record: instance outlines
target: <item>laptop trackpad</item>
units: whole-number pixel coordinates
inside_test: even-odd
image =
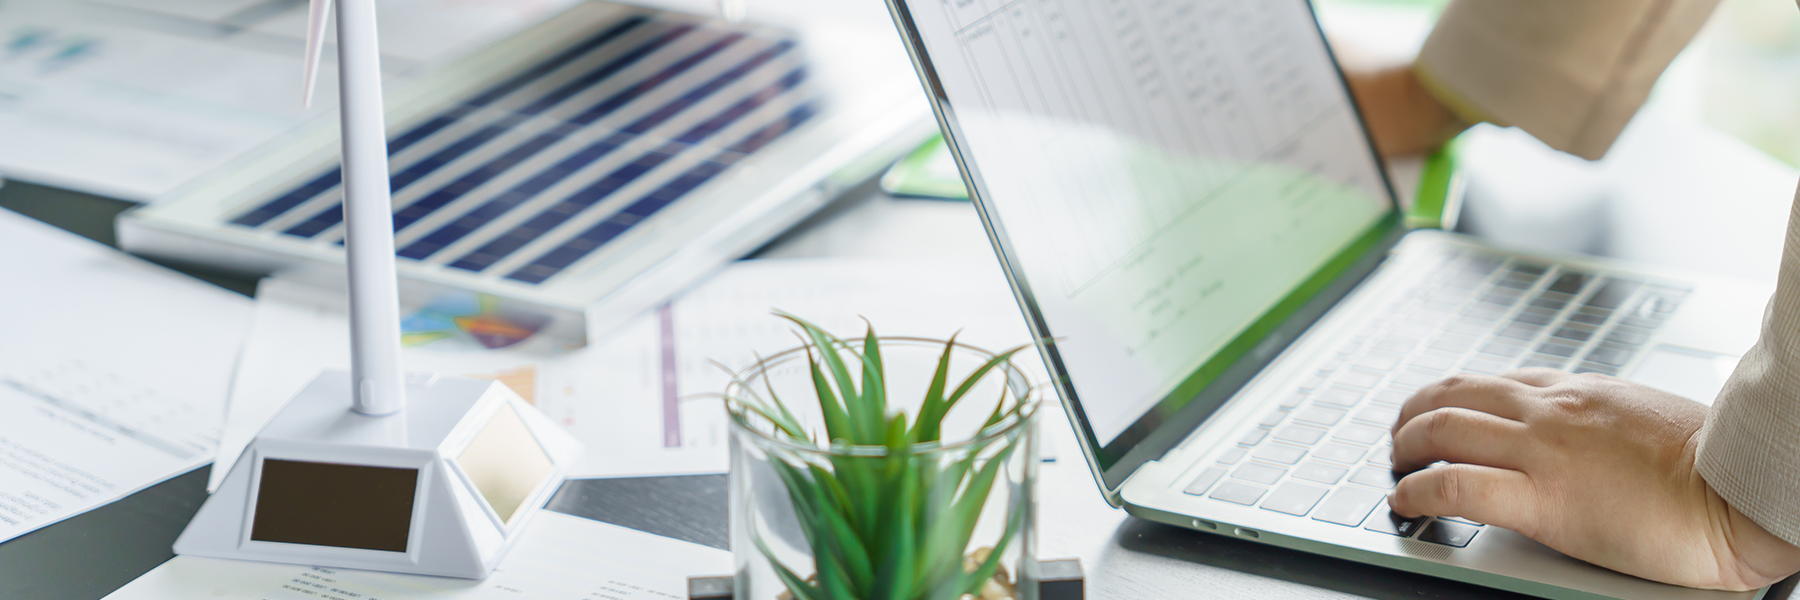
[[[1627,379],[1695,400],[1704,404],[1711,405],[1741,357],[1667,345],[1660,345],[1653,348],[1632,374]]]

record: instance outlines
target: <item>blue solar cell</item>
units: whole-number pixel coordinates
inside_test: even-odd
[[[554,91],[546,98],[554,98],[554,103],[541,98],[525,108],[488,125],[392,175],[389,189],[398,191],[511,130],[560,101],[622,70],[695,28],[690,24],[674,28],[589,72],[581,78]],[[340,203],[283,232],[300,237],[312,237],[342,222],[342,207]],[[685,68],[699,61],[694,56],[708,56],[743,36],[737,35],[715,43],[672,68]],[[504,171],[479,168],[459,181],[471,188]],[[558,135],[559,131],[551,131],[525,143],[540,150],[556,140],[545,137]],[[587,125],[604,114],[590,110],[568,121],[576,125]],[[428,196],[425,200],[446,204],[456,196],[432,198]],[[515,164],[535,154],[535,150],[517,157]],[[395,229],[399,230],[412,222],[396,220]],[[604,106],[615,101],[622,93],[596,106]],[[425,204],[427,214],[437,206]]]
[[[463,103],[448,113],[432,118],[390,141],[388,152],[393,155],[422,140],[473,112],[476,108],[485,106],[645,23],[650,20],[642,15],[629,18],[574,47],[527,71],[518,75]],[[341,172],[335,168],[287,193],[234,219],[230,223],[250,227],[258,227],[341,183]]]
[[[506,275],[507,279],[534,284],[545,281],[643,220],[727,169],[731,165],[816,115],[817,108],[809,103],[791,110],[782,120],[754,132],[711,160],[698,165],[621,212],[631,218],[622,220],[616,215],[577,236],[573,240],[542,255],[526,266]]]
[[[398,254],[403,257],[422,260],[468,235],[491,220],[518,206],[537,194],[630,141],[632,136],[616,134],[583,149],[471,211],[464,217],[442,226],[401,249]],[[758,53],[625,128],[633,133],[646,131],[678,114],[679,110],[668,110],[668,106],[687,107],[790,50],[794,44],[784,40]],[[804,78],[804,70],[795,69],[774,83],[754,93],[701,124],[677,137],[690,145],[696,143],[785,91],[797,86]],[[587,195],[573,203],[566,200],[546,212],[560,214],[556,224],[605,197],[625,183],[618,183],[609,187],[583,190]],[[478,249],[473,256],[501,258],[518,247],[491,246]],[[472,271],[484,269],[493,261],[465,258],[454,263]],[[642,174],[621,170],[609,175],[602,183],[621,176],[627,182]],[[449,203],[453,198],[432,199],[432,210]],[[405,223],[415,222],[418,217],[411,217]],[[555,224],[540,228],[545,232]]]
[[[511,208],[623,144],[609,139],[590,145],[471,212],[488,214],[495,218],[506,210],[494,211],[498,207]],[[792,48],[792,41],[783,41],[768,48],[730,70],[691,90],[679,98],[624,128],[628,133],[641,133],[653,127],[768,61]],[[418,200],[395,215],[395,230],[400,230],[454,201],[463,193],[493,178],[520,161],[511,161],[504,164],[484,165],[452,184],[462,189],[440,189]],[[452,223],[433,232],[401,250],[400,256],[421,260],[472,231]],[[606,113],[596,111],[609,106],[612,111],[641,95],[650,88],[632,88],[607,99],[581,115],[591,121]],[[540,149],[572,132],[559,128],[524,144]],[[684,61],[669,70],[688,68],[699,61]],[[724,46],[701,51],[715,52]]]

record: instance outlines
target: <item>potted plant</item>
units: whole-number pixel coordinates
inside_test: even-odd
[[[734,376],[724,395],[732,423],[731,517],[737,598],[766,600],[1036,598],[1033,564],[1035,549],[1034,489],[1036,462],[1033,429],[1038,404],[1031,385],[1009,359],[1029,345],[995,353],[947,340],[878,338],[871,324],[863,338],[845,340],[793,315],[776,313],[800,327],[801,346],[765,358]]]

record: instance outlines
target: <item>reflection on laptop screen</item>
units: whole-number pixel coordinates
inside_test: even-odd
[[[1299,0],[1244,2],[1221,0],[898,0],[910,14],[941,88],[955,140],[978,183],[982,199],[1049,331],[1096,442],[1116,458],[1116,446],[1141,440],[1157,414],[1181,408],[1374,242],[1393,209],[1385,183],[1307,3]]]

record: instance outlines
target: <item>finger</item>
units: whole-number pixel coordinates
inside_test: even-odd
[[[1441,408],[1456,407],[1479,411],[1514,420],[1522,420],[1527,400],[1533,389],[1515,380],[1483,375],[1459,374],[1427,386],[1416,393],[1403,404],[1400,415],[1392,429],[1396,433],[1414,417]]]
[[[1510,379],[1538,387],[1549,387],[1560,383],[1575,376],[1573,374],[1560,370],[1542,367],[1533,367],[1514,370],[1500,375],[1504,378]]]
[[[1516,531],[1530,537],[1536,533],[1539,518],[1537,496],[1534,484],[1528,475],[1520,471],[1469,464],[1453,464],[1418,471],[1401,479],[1389,498],[1389,506],[1397,514],[1410,518],[1426,515],[1435,516],[1455,516]]]
[[[1533,453],[1525,424],[1478,411],[1455,407],[1432,410],[1410,421],[1395,434],[1392,457],[1394,470],[1403,473],[1423,468],[1435,462],[1469,463],[1515,469],[1520,469]]]

